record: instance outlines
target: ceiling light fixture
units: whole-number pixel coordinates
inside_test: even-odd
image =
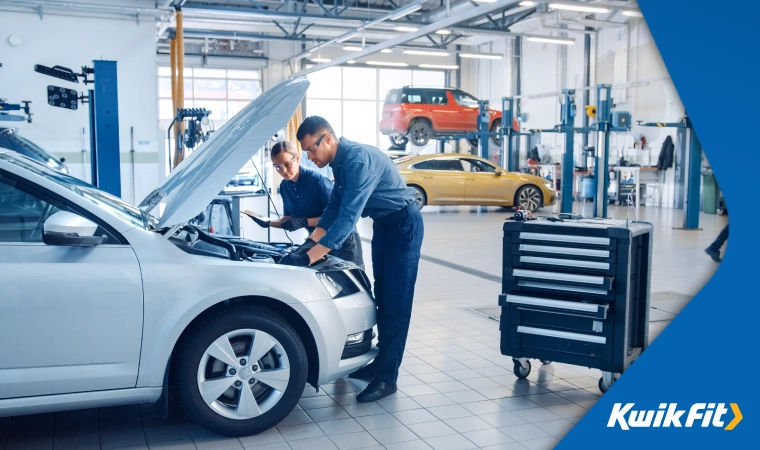
[[[362,47],[354,46],[345,46],[344,45],[343,50],[348,51],[361,51],[362,49]]]
[[[493,3],[497,1],[498,0],[475,0],[476,3]]]
[[[407,32],[413,32],[418,30],[419,29],[415,27],[397,26],[395,28],[396,31]]]
[[[554,3],[550,3],[548,6],[553,9],[560,10],[574,11],[578,12],[599,13],[605,13],[609,12],[609,9],[600,7],[587,6],[574,4]]]
[[[575,43],[574,39],[555,38],[549,37],[531,36],[527,38],[528,41],[537,42],[552,43],[566,45],[571,45]]]
[[[421,4],[417,4],[416,6],[410,7],[405,10],[392,15],[389,18],[389,20],[396,20],[404,17],[421,9],[422,8]]]
[[[349,64],[354,64],[357,62],[354,60],[350,60],[346,62]]]
[[[459,65],[445,65],[425,64],[421,64],[417,67],[423,68],[434,69],[445,69],[450,70],[459,69]]]
[[[450,35],[452,32],[450,30],[442,29],[436,31],[436,34],[443,35]]]
[[[482,54],[464,53],[460,53],[459,57],[466,58],[487,59],[492,59],[496,60],[503,59],[503,55],[489,54]]]
[[[519,6],[534,6],[535,4],[535,2],[533,1],[523,1],[519,3]]]
[[[393,50],[391,49],[385,49],[381,50],[381,53],[393,53]]]
[[[367,61],[366,64],[368,65],[383,66],[402,67],[406,67],[409,65],[406,63],[393,62],[375,61]]]
[[[332,61],[330,60],[332,59],[322,58],[312,58],[311,60],[314,62],[320,63],[324,63]]]
[[[627,11],[623,11],[622,13],[624,16],[633,17],[643,17],[643,15],[641,11],[629,10],[625,10]]]
[[[411,55],[437,56],[449,56],[448,52],[431,51],[419,50],[404,50],[404,52],[403,53]]]

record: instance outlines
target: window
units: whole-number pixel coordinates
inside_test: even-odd
[[[305,116],[318,115],[324,117],[332,126],[336,134],[358,142],[388,149],[388,137],[380,133],[378,124],[383,116],[383,104],[415,103],[420,104],[425,103],[424,90],[412,89],[402,92],[402,87],[416,84],[435,88],[444,87],[445,77],[444,71],[425,71],[347,66],[343,67],[333,67],[312,73],[307,76],[311,84],[306,99]],[[230,115],[233,103],[229,103]]]
[[[455,100],[459,106],[475,108],[479,107],[477,99],[476,99],[470,95],[460,91],[456,91],[452,93],[455,99]]]
[[[464,171],[462,164],[459,159],[429,159],[415,164],[409,168],[416,170],[428,170],[451,171]]]
[[[434,170],[436,169],[435,160],[425,160],[427,161],[422,161],[411,166],[410,169],[415,170]]]
[[[494,173],[496,172],[496,167],[483,161],[472,159],[463,159],[462,161],[465,171],[471,172]]]
[[[426,98],[426,103],[436,105],[448,105],[448,99],[447,94],[445,90],[425,90]]]
[[[0,242],[16,242],[43,243],[43,224],[50,216],[60,211],[70,211],[76,214],[62,202],[50,198],[42,192],[28,185],[20,183],[14,179],[0,174]],[[118,240],[105,231],[102,227],[98,227],[95,235],[105,235],[109,238],[105,243],[114,244],[119,244]]]
[[[402,103],[415,104],[420,104],[424,103],[423,101],[422,92],[418,89],[408,89],[402,97]]]

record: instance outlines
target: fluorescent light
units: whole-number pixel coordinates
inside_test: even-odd
[[[539,42],[551,43],[567,45],[572,45],[575,41],[572,39],[564,39],[560,38],[544,37],[532,36],[527,38],[528,41]]]
[[[413,32],[418,30],[419,29],[415,27],[397,26],[395,28],[396,31],[409,32]]]
[[[403,53],[411,55],[415,55],[436,56],[449,56],[448,52],[433,51],[417,50],[404,50],[404,52]]]
[[[396,20],[404,17],[408,15],[421,9],[422,8],[421,4],[417,4],[404,10],[390,16],[388,20]]]
[[[367,61],[366,64],[368,65],[385,66],[402,67],[406,67],[409,65],[406,63],[393,62],[373,61]]]
[[[475,0],[476,3],[493,3],[498,0]]]
[[[600,7],[586,6],[574,4],[550,3],[548,6],[553,9],[562,10],[575,11],[579,12],[600,13],[605,13],[609,12],[609,9]]]
[[[439,69],[446,69],[450,70],[457,69],[460,67],[457,65],[444,65],[424,64],[420,64],[419,66],[420,68]]]
[[[467,58],[488,59],[495,59],[493,60],[503,59],[503,55],[489,54],[478,54],[464,53],[460,53],[459,57]]]
[[[324,63],[332,61],[330,60],[332,59],[322,58],[312,58],[311,60],[314,62],[320,63]]]
[[[450,35],[452,32],[449,30],[442,29],[437,31],[436,30],[436,34],[443,35]]]
[[[344,45],[343,50],[348,51],[361,51],[362,49],[362,47],[354,46],[345,46]]]
[[[643,15],[641,11],[627,10],[622,12],[622,13],[624,16],[633,17],[643,17]]]
[[[346,62],[349,64],[354,64],[357,62],[354,60],[350,60]]]
[[[519,3],[519,6],[534,6],[535,4],[535,2],[533,1],[523,1]]]
[[[393,50],[391,49],[385,49],[381,50],[381,53],[393,53]]]

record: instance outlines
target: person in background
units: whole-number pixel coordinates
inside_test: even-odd
[[[705,251],[715,262],[722,262],[721,253],[721,249],[728,237],[729,227],[726,225],[715,240]]]
[[[269,227],[282,229],[293,232],[304,227],[311,235],[329,202],[333,188],[333,182],[324,176],[310,169],[300,166],[301,155],[297,148],[288,141],[282,141],[272,147],[270,156],[275,169],[283,178],[280,189],[283,205],[283,218],[269,222]],[[361,242],[355,227],[342,244],[329,253],[347,261],[351,261],[363,268],[364,266]]]

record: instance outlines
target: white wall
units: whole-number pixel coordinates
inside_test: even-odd
[[[159,183],[159,132],[157,126],[157,99],[155,25],[151,20],[132,21],[67,17],[51,15],[43,15],[3,12],[0,16],[0,61],[4,65],[0,70],[0,96],[12,103],[28,100],[32,101],[33,122],[0,122],[0,126],[11,123],[18,127],[20,133],[57,156],[65,158],[72,175],[90,181],[89,153],[84,157],[88,164],[82,165],[82,129],[85,129],[84,149],[89,151],[89,131],[87,105],[81,106],[78,112],[47,106],[46,86],[53,85],[86,91],[84,84],[75,84],[36,73],[33,69],[35,64],[50,66],[60,65],[79,72],[84,65],[91,67],[94,59],[117,60],[118,80],[122,198],[133,203],[130,158],[130,127],[134,127],[134,147],[136,152],[135,183],[135,203],[139,201]],[[19,35],[24,42],[15,48],[7,42],[10,35]]]

